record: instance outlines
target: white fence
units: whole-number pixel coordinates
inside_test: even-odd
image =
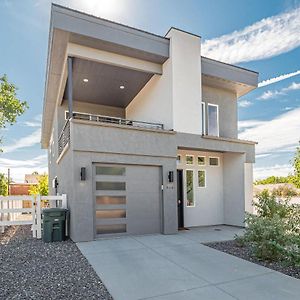
[[[43,196],[39,195],[31,196],[26,195],[20,196],[0,196],[0,226],[1,232],[4,232],[5,226],[18,225],[32,225],[33,237],[41,238],[42,216],[41,218],[42,211],[41,207],[58,207],[67,208],[67,197],[64,193],[63,195],[51,196]],[[30,207],[23,207],[28,206]]]

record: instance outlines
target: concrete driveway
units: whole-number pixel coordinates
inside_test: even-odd
[[[186,231],[182,231],[176,235],[148,235],[106,239],[83,243],[77,243],[77,245],[93,267],[115,300],[153,299],[160,300],[190,300],[197,300],[201,299],[210,300],[248,299],[265,300],[300,299],[300,281],[272,270],[202,245],[203,242],[227,240],[232,239],[236,233],[241,235],[242,229],[226,226],[217,226],[215,227],[197,228]]]

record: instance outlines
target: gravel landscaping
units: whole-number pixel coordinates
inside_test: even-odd
[[[277,271],[293,277],[300,279],[300,267],[287,266],[282,262],[273,262],[263,261],[259,260],[251,255],[251,253],[250,249],[246,246],[242,247],[234,240],[230,241],[229,241],[210,243],[206,243],[205,245],[210,247],[221,251],[241,258],[249,261]]]
[[[33,239],[29,226],[12,226],[6,230],[5,234],[0,234],[0,299],[107,299],[112,299],[105,287],[86,259],[81,253],[75,244],[70,240],[63,242],[49,243],[45,243],[41,240]]]

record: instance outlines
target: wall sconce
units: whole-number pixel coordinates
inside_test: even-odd
[[[173,171],[169,171],[168,174],[168,181],[169,183],[173,183],[174,181],[174,172]]]
[[[81,167],[81,170],[80,175],[81,181],[85,181],[86,179],[86,168],[85,167]]]

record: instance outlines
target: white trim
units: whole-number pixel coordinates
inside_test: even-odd
[[[185,164],[188,165],[195,165],[195,162],[194,157],[195,159],[194,155],[186,154],[185,157]],[[193,159],[193,160],[192,164],[188,163],[187,162],[187,157],[192,157]]]
[[[195,195],[195,169],[185,169],[184,179],[185,177],[184,184],[184,190],[185,196],[184,194],[185,202],[185,207],[188,208],[192,208],[196,206]],[[192,171],[193,175],[192,181],[193,183],[193,204],[195,205],[188,205],[187,192],[187,171]]]
[[[197,165],[200,166],[206,166],[206,156],[202,155],[198,155],[197,157]],[[199,164],[199,160],[198,160],[200,157],[204,158],[204,164]]]
[[[206,108],[204,100],[203,102],[202,100],[201,105],[202,117],[201,115],[202,123],[202,134],[205,135],[206,135]]]
[[[157,74],[162,75],[162,65],[157,63],[150,62],[145,60],[135,58],[127,56],[106,51],[92,48],[72,43],[68,43],[67,48],[68,57],[69,56],[80,58],[115,66],[120,67],[131,69],[147,73]]]
[[[213,156],[209,156],[209,158],[208,165],[212,167],[219,167],[220,165],[220,158],[218,157]],[[210,163],[210,159],[212,158],[216,158],[218,161],[218,165],[211,165]]]
[[[207,103],[207,119],[208,123],[207,134],[210,135],[209,130],[209,106],[212,106],[217,107],[217,135],[219,138],[219,105],[210,103]]]
[[[207,173],[205,169],[197,169],[197,188],[201,188],[199,189],[206,188],[207,186],[207,182],[206,177],[207,179],[206,173]],[[204,186],[199,186],[199,172],[202,171],[203,171],[205,175],[204,176]]]

